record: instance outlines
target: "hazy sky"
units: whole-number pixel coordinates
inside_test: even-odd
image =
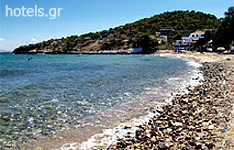
[[[128,23],[147,17],[162,13],[166,11],[181,10],[195,10],[213,14],[219,18],[224,16],[223,14],[229,7],[234,5],[234,0],[0,0],[0,50],[12,50],[18,46],[30,43],[34,43],[53,38],[59,38],[74,35],[78,35],[93,31],[99,31],[105,29],[107,29]],[[44,9],[44,14],[52,14],[47,17],[40,17],[39,7]],[[49,8],[61,8],[60,13],[60,17],[58,17],[58,9],[51,9]],[[55,13],[57,18],[55,19],[49,19],[54,17]],[[8,5],[8,11],[6,11],[6,5]],[[22,6],[26,9],[22,10]],[[31,10],[27,10],[28,8],[32,8]],[[37,10],[35,7],[37,4]]]

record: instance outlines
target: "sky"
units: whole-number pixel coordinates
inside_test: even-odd
[[[219,18],[224,17],[224,13],[230,6],[234,6],[234,0],[0,0],[0,50],[11,51],[21,45],[31,44],[54,38],[60,38],[75,35],[79,35],[90,32],[105,30],[136,21],[143,18],[147,18],[167,11],[182,10],[194,10],[212,14]],[[42,15],[42,9],[44,10]]]

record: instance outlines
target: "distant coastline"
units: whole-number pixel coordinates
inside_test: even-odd
[[[54,54],[93,53],[97,54],[101,51],[108,50],[124,50],[126,51],[133,48],[143,48],[143,53],[152,53],[158,49],[176,49],[175,41],[179,39],[184,36],[188,36],[192,32],[199,30],[214,31],[221,25],[221,20],[214,15],[208,14],[202,12],[190,11],[173,11],[171,12],[166,12],[152,17],[139,20],[135,22],[124,25],[118,27],[112,28],[98,32],[92,32],[78,36],[79,35],[73,35],[69,37],[65,37],[58,39],[52,39],[33,44],[25,45],[19,47],[14,50],[13,53],[18,54],[35,54],[39,53]]]

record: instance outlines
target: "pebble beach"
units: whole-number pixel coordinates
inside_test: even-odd
[[[205,150],[210,149],[225,149],[230,150],[234,149],[233,137],[234,133],[233,131],[234,95],[234,59],[233,55],[225,55],[210,53],[194,53],[182,54],[163,52],[155,55],[171,57],[193,58],[203,64],[200,70],[203,75],[203,79],[200,85],[193,87],[187,87],[187,93],[180,94],[176,94],[171,101],[164,105],[157,107],[155,115],[143,124],[138,126],[138,127],[135,131],[134,135],[126,134],[124,138],[119,138],[117,142],[108,147],[107,149],[146,149],[163,150],[170,149],[174,150],[181,149],[201,149]]]

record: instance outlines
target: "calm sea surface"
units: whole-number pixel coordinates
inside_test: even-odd
[[[168,86],[168,78],[183,78],[186,72],[191,71],[191,66],[189,67],[184,60],[147,55],[24,55],[0,54],[0,148],[13,147],[19,147],[20,143],[40,137],[45,136],[50,136],[67,127],[78,127],[82,123],[82,119],[96,114],[106,109],[114,108],[117,105],[129,101],[134,100],[136,96],[152,87],[157,88]]]

